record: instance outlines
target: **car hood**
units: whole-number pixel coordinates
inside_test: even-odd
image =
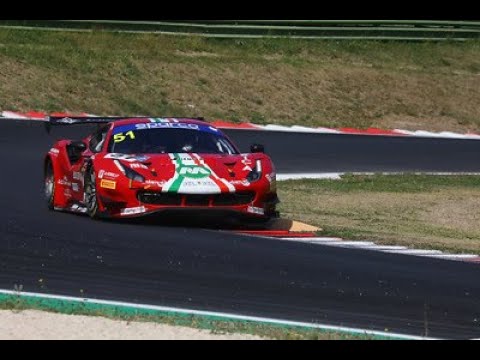
[[[123,166],[131,169],[142,175],[145,179],[144,189],[171,193],[188,194],[209,194],[232,193],[239,191],[246,190],[250,185],[246,179],[248,175],[255,167],[256,161],[262,157],[258,154],[228,155],[182,154],[153,154],[128,156],[115,154],[110,154],[109,158],[119,161]]]

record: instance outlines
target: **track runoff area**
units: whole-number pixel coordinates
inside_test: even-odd
[[[1,152],[14,154],[5,163],[13,176],[2,179],[2,198],[8,206],[4,213],[2,263],[7,269],[0,276],[1,297],[21,296],[29,301],[59,301],[120,308],[183,314],[301,327],[393,338],[478,338],[479,269],[476,257],[390,247],[378,247],[373,243],[319,238],[320,229],[286,220],[276,223],[266,232],[232,232],[182,228],[156,228],[125,224],[96,223],[82,217],[49,213],[43,209],[40,187],[31,184],[41,184],[41,168],[41,156],[57,138],[81,137],[78,131],[88,133],[89,128],[63,129],[47,136],[41,122],[3,119],[0,125]],[[316,134],[245,129],[226,129],[227,133],[245,150],[254,142],[262,142],[278,165],[279,175],[300,174],[322,174],[326,172],[399,172],[406,171],[468,173],[479,172],[470,156],[478,152],[480,142],[469,139],[444,139],[423,137],[363,136],[344,134]],[[379,153],[393,157],[387,168],[379,168]],[[415,159],[413,168],[405,168],[408,158]],[[341,154],[334,165],[328,154]],[[419,150],[424,150],[423,164],[417,159]],[[9,189],[22,189],[22,197]],[[80,284],[86,293],[78,297]],[[360,156],[364,162],[355,161]]]

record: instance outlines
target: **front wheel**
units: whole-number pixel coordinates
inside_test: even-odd
[[[47,206],[49,210],[54,210],[54,206],[55,186],[55,178],[54,173],[53,166],[51,161],[48,161],[45,167],[44,182],[44,193]]]
[[[85,203],[89,216],[94,219],[98,219],[99,215],[99,205],[97,196],[96,179],[96,175],[93,166],[90,166],[86,173],[85,178]]]

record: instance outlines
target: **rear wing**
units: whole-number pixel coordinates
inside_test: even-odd
[[[176,119],[187,119],[184,117],[155,117],[137,116],[109,117],[85,117],[81,116],[77,117],[65,117],[47,116],[46,119],[47,123],[54,126],[57,125],[61,126],[62,125],[99,124],[107,124],[116,121],[132,119],[153,119],[157,118]],[[190,119],[200,120],[204,121],[205,119],[201,117],[191,118]]]
[[[75,125],[98,124],[96,125],[107,124],[116,121],[127,119],[129,117],[89,117],[81,116],[77,117],[73,116],[66,117],[48,116],[46,118],[45,127],[46,131],[50,134],[52,126],[70,126]]]
[[[149,117],[63,117],[47,116],[46,119],[48,124],[52,126],[72,125],[91,124],[107,124],[116,121],[123,120],[131,118],[136,118],[143,119]]]
[[[45,126],[49,134],[52,126],[70,126],[75,125],[98,124],[108,124],[116,121],[132,119],[151,119],[156,117],[135,116],[127,117],[129,116],[117,117],[93,117],[83,116],[75,117],[77,116],[67,117],[47,116],[46,119]],[[168,119],[182,119],[179,117],[168,117]],[[206,120],[203,118],[194,118],[200,120]]]

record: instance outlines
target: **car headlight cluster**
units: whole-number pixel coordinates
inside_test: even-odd
[[[122,173],[129,179],[133,181],[140,182],[142,183],[145,182],[145,178],[140,174],[134,170],[124,165],[116,159],[115,163]]]
[[[255,168],[251,171],[247,177],[247,180],[251,183],[253,183],[260,180],[262,177],[262,165],[261,160],[258,160],[257,159]]]

